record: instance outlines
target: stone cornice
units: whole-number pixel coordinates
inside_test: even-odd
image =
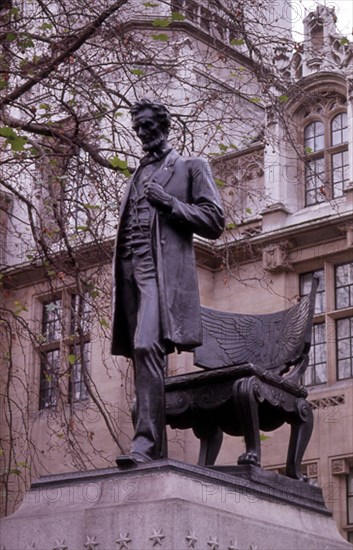
[[[255,64],[249,57],[242,53],[234,47],[217,38],[212,36],[195,23],[186,19],[187,20],[171,22],[167,29],[163,29],[163,32],[174,31],[180,31],[197,38],[206,44],[211,46],[225,54],[237,60],[242,64],[253,70],[255,66]],[[136,32],[136,29],[147,30],[157,30],[152,24],[156,17],[147,18],[128,21],[122,24],[122,29],[125,31],[132,31]],[[168,15],[165,15],[161,18],[168,18]]]
[[[231,240],[223,237],[216,242],[211,242],[195,238],[194,242],[197,264],[201,267],[214,272],[222,269],[226,255],[229,266],[260,260],[270,245],[276,247],[282,251],[286,248],[290,251],[342,240],[347,229],[346,247],[348,251],[350,239],[352,222],[351,212],[343,214],[318,218],[270,231]],[[26,262],[3,271],[5,288],[12,289],[29,286],[47,279],[46,269],[41,262],[35,263]],[[76,258],[82,270],[93,268],[98,265],[109,265],[113,255],[114,239],[110,238],[101,243],[91,243],[77,249]],[[53,256],[54,261],[70,271],[70,264],[68,254],[61,253]],[[273,268],[277,271],[277,264]],[[287,265],[287,269],[291,266]]]

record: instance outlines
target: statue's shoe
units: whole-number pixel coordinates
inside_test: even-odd
[[[131,454],[123,455],[119,456],[116,460],[116,465],[117,463],[118,468],[126,468],[135,467],[139,465],[150,461],[152,459],[148,459],[148,458],[138,454],[139,453],[129,453]]]

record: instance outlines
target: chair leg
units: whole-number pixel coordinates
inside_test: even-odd
[[[261,464],[261,452],[258,409],[259,383],[255,377],[240,379],[233,385],[233,395],[237,419],[244,435],[246,451],[238,459],[238,464],[252,464],[258,466]]]
[[[200,441],[200,449],[199,454],[198,465],[203,466],[209,466],[214,465],[220,450],[222,444],[223,438],[223,431],[217,426],[215,426],[210,429],[206,431],[202,430],[193,429],[196,436]]]
[[[311,436],[313,429],[313,414],[309,403],[305,400],[301,399],[298,404],[298,409],[299,419],[291,424],[291,433],[287,457],[286,474],[289,477],[300,480],[305,479],[301,472],[301,462]]]

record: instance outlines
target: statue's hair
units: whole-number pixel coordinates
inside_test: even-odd
[[[130,112],[132,119],[142,110],[148,108],[155,112],[159,119],[160,124],[163,131],[167,135],[169,134],[171,123],[171,116],[169,110],[160,101],[156,100],[152,100],[144,98],[134,103],[130,110]]]

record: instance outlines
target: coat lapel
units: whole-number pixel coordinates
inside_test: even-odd
[[[165,187],[172,175],[174,171],[174,165],[176,161],[180,155],[176,151],[172,150],[166,157],[160,168],[156,172],[153,176],[152,180],[157,183],[163,187]]]

